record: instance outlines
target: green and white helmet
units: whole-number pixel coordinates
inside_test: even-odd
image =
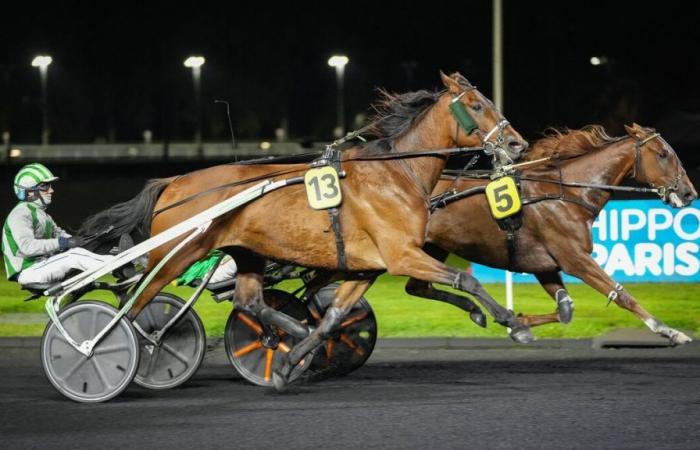
[[[58,180],[48,168],[39,163],[32,163],[21,168],[14,179],[14,191],[19,200],[23,201],[27,199],[27,192],[35,188],[42,183],[49,183]]]

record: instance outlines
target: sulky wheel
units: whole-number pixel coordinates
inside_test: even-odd
[[[91,356],[87,357],[71,346],[52,322],[47,325],[41,341],[41,359],[44,370],[51,384],[63,395],[75,401],[90,403],[107,401],[118,395],[127,387],[134,377],[138,366],[139,354],[138,336],[131,324],[124,316],[101,340],[94,348]],[[80,344],[95,337],[117,314],[117,310],[108,304],[95,301],[82,301],[70,305],[59,312],[58,317],[62,325],[75,342]]]
[[[168,389],[181,385],[191,378],[201,365],[206,351],[206,338],[204,328],[200,319],[191,307],[159,340],[157,346],[139,334],[140,358],[137,374],[134,379],[135,383],[143,387],[151,389]],[[148,303],[135,319],[141,329],[149,335],[156,331],[161,330],[181,309],[185,302],[177,296],[165,293],[159,293],[152,301]]]
[[[331,338],[327,339],[313,361],[312,370],[321,376],[340,376],[348,374],[363,365],[370,356],[375,346],[377,335],[377,324],[372,308],[366,299],[362,297],[357,302],[341,323],[339,329],[333,332]],[[309,302],[309,309],[312,316],[317,323],[321,320],[323,312],[331,305],[338,284],[331,284],[319,290],[313,301]]]
[[[267,387],[272,386],[272,369],[281,365],[281,356],[286,353],[296,344],[297,340],[280,330],[275,329],[279,338],[279,343],[272,343],[267,346],[262,341],[262,329],[257,319],[245,312],[234,309],[228,319],[225,331],[225,346],[228,358],[234,367],[244,379],[254,384]],[[272,289],[263,290],[265,303],[269,306],[305,323],[308,319],[308,310],[295,296],[282,290]]]

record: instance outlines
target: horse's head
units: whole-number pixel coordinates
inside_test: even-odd
[[[698,195],[692,183],[689,179],[680,161],[672,147],[655,130],[648,128],[644,128],[635,123],[631,126],[624,125],[628,135],[635,139],[635,159],[632,171],[632,177],[637,181],[659,189],[659,195],[665,203],[677,208],[689,205]]]
[[[452,127],[455,145],[467,147],[481,145],[485,147],[498,145],[505,150],[511,159],[518,160],[521,154],[528,146],[527,142],[509,123],[501,114],[492,102],[480,92],[465,78],[459,73],[455,73],[449,76],[441,72],[441,78],[447,90],[448,101],[450,116],[454,126]]]

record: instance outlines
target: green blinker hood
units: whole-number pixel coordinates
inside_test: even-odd
[[[476,123],[467,111],[465,106],[458,98],[449,103],[449,109],[455,119],[467,135],[471,134],[474,130],[478,128]]]

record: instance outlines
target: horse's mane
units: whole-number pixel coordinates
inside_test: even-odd
[[[420,120],[430,107],[435,104],[445,91],[431,91],[423,90],[401,94],[392,93],[382,88],[378,89],[380,99],[371,106],[375,113],[370,119],[370,124],[366,134],[374,138],[382,140],[390,140],[398,138],[409,130],[416,122]],[[466,78],[458,74],[453,74],[454,79],[465,88],[473,87]]]
[[[370,119],[369,128],[366,133],[370,136],[379,139],[395,139],[408,131],[414,123],[418,121],[431,106],[435,104],[443,92],[422,90],[400,94],[387,91],[383,89],[379,89],[380,100],[371,106],[376,113]]]
[[[544,133],[545,137],[537,141],[523,156],[522,161],[529,161],[546,157],[551,157],[555,159],[567,159],[582,155],[595,150],[599,149],[603,146],[618,141],[623,138],[617,138],[609,136],[601,125],[589,125],[577,130],[548,128]]]

